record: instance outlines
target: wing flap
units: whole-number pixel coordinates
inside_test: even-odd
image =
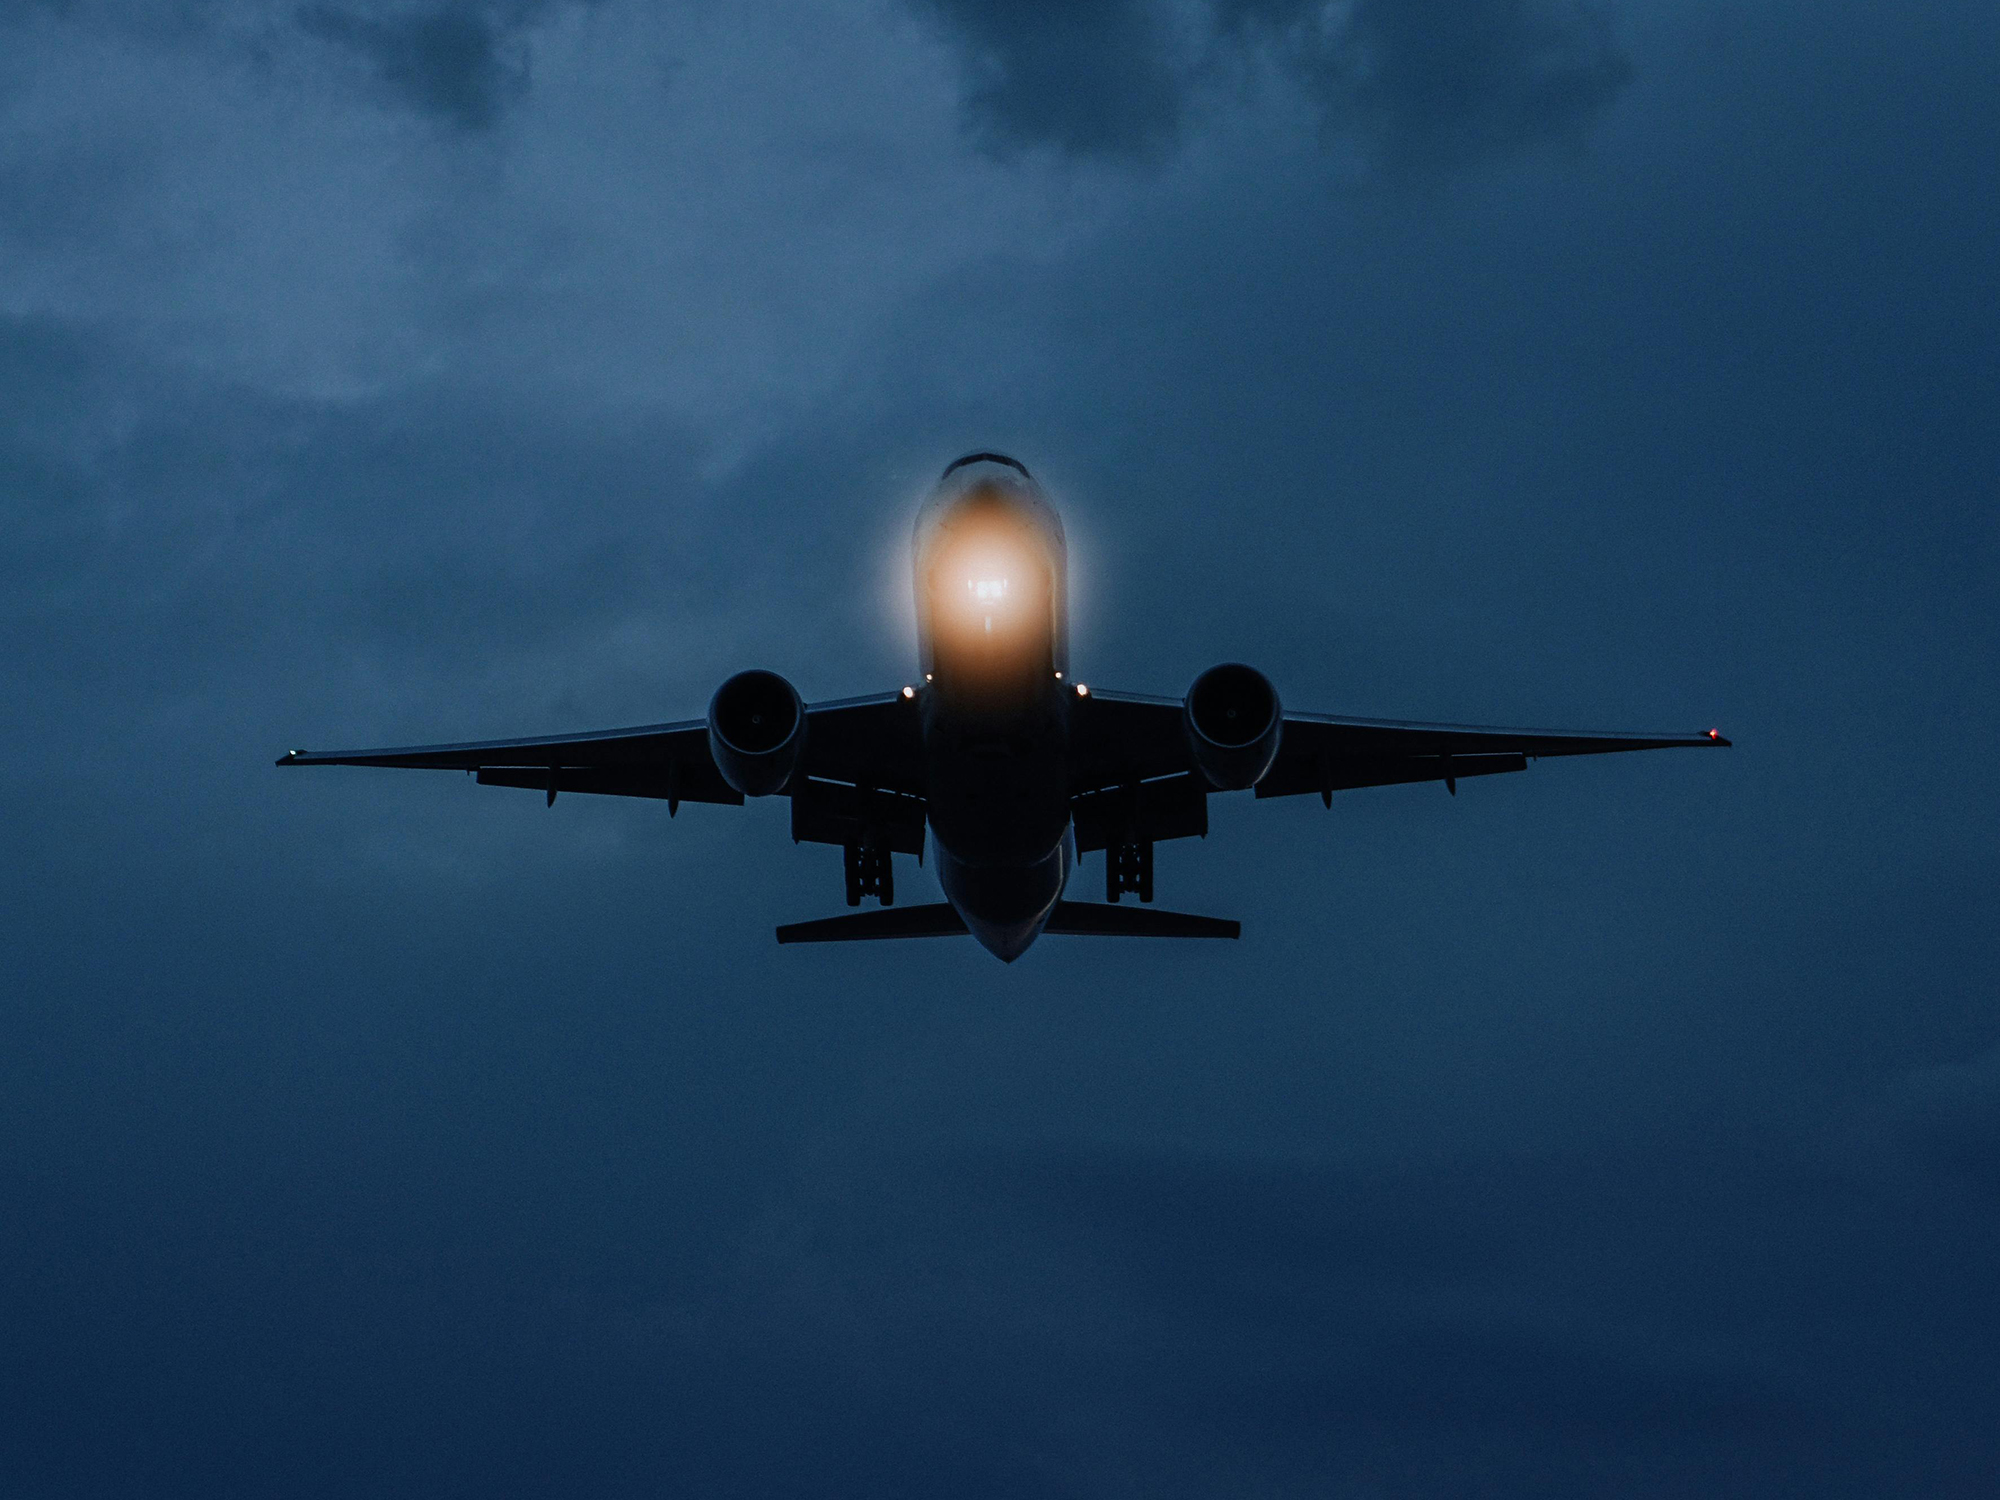
[[[1310,758],[1304,755],[1285,756],[1281,751],[1280,759],[1255,787],[1255,797],[1264,798],[1311,793],[1329,794],[1334,791],[1439,780],[1455,781],[1460,778],[1526,770],[1527,758],[1519,754],[1495,754],[1443,756]]]
[[[481,767],[476,770],[477,783],[549,792],[628,796],[727,805],[742,805],[745,796],[724,783],[711,765],[690,763],[669,768],[633,767]]]
[[[923,858],[927,806],[922,798],[852,784],[806,779],[791,787],[791,829],[793,841],[880,848]]]
[[[1078,853],[1087,853],[1120,843],[1151,842],[1207,835],[1207,783],[1192,772],[1128,786],[1108,788],[1074,797],[1071,806]]]

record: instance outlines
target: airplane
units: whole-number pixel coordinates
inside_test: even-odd
[[[286,753],[278,766],[343,765],[464,770],[483,784],[543,791],[631,796],[665,800],[670,818],[683,802],[740,805],[748,798],[789,797],[792,840],[841,847],[848,907],[874,897],[876,907],[777,927],[779,944],[965,935],[1010,964],[1044,934],[1238,938],[1238,921],[1153,909],[1155,843],[1207,834],[1209,796],[1248,789],[1258,799],[1316,794],[1329,809],[1336,790],[1440,780],[1453,796],[1460,780],[1521,770],[1538,758],[1674,747],[1728,747],[1718,730],[1679,734],[1583,733],[1408,722],[1286,711],[1265,675],[1238,662],[1204,670],[1181,699],[1102,690],[1073,677],[1069,659],[1066,543],[1059,515],[1023,463],[985,450],[952,461],[916,520],[913,551],[920,675],[897,691],[808,705],[788,680],[769,670],[743,670],[720,684],[703,719],[559,736],[370,750]],[[925,858],[926,844],[945,902],[895,907],[893,858]],[[1065,899],[1081,855],[1104,854],[1104,902]]]

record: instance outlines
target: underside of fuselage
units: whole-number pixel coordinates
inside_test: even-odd
[[[959,858],[933,834],[932,853],[940,885],[972,936],[989,951],[1007,963],[1022,955],[1041,933],[1060,901],[1075,861],[1073,842],[1066,828],[1055,847],[1039,860],[1026,864],[973,863]]]

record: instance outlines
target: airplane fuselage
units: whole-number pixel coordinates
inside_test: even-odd
[[[1076,687],[1068,678],[1067,553],[1060,519],[1025,471],[1003,459],[982,456],[954,465],[918,518],[913,551],[922,688],[919,694],[931,848],[940,885],[975,937],[998,956],[1011,960],[1032,943],[1056,906],[1075,862],[1067,748]]]

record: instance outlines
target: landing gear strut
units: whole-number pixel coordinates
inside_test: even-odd
[[[1149,841],[1109,845],[1106,851],[1106,900],[1116,904],[1123,892],[1135,892],[1144,904],[1153,900],[1153,844]]]
[[[864,895],[875,895],[886,908],[894,903],[892,852],[884,848],[850,844],[844,846],[846,904],[851,907],[859,906]]]

